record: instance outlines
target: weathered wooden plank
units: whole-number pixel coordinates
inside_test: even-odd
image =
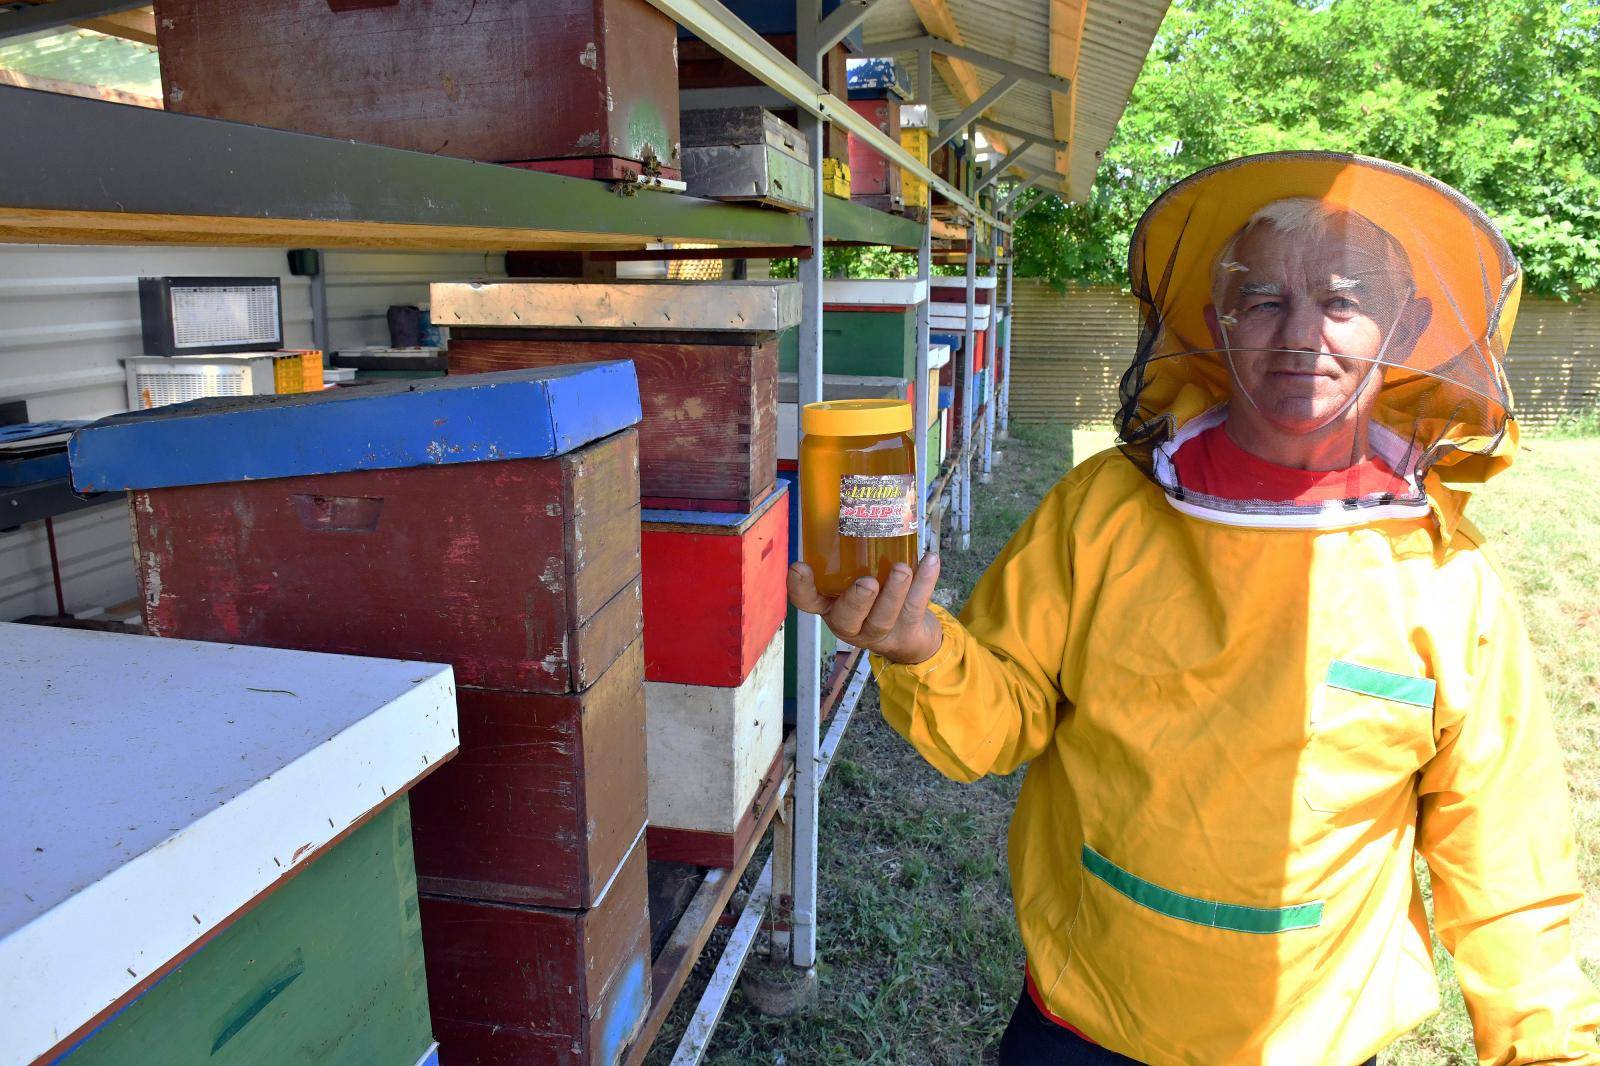
[[[651,825],[732,835],[739,827],[782,740],[782,634],[774,636],[748,677],[737,688],[646,682],[650,772],[649,819]]]
[[[738,686],[748,676],[782,624],[786,608],[787,518],[787,486],[782,486],[765,498],[754,513],[743,516],[707,513],[702,522],[694,512],[644,512],[641,538],[645,671],[646,680],[687,685]],[[745,519],[736,524],[723,521],[735,517]]]
[[[590,686],[638,636],[639,525],[635,473],[637,437],[631,429],[559,458],[374,471],[177,488],[132,494],[136,563],[149,631],[154,635],[451,662],[461,685],[525,692],[574,692]]]
[[[323,0],[161,0],[156,7],[163,85],[169,110],[484,161],[516,161],[610,156],[674,166],[679,134],[673,21],[642,0],[441,0],[425,4],[330,4]]]
[[[80,492],[147,489],[324,474],[549,457],[564,454],[633,425],[640,418],[634,368],[616,361],[604,366],[560,367],[467,380],[437,379],[376,384],[359,389],[336,389],[282,396],[221,397],[108,417],[75,432],[69,448],[75,487]]]
[[[775,474],[777,439],[776,411],[777,339],[768,334],[760,345],[727,344],[714,332],[672,343],[638,341],[622,333],[607,341],[575,341],[560,338],[550,332],[456,327],[452,328],[451,373],[464,375],[517,368],[546,367],[620,358],[631,359],[637,371],[642,417],[639,425],[640,489],[642,496],[734,501],[747,506],[770,492]]]
[[[511,693],[464,688],[458,696],[461,748],[455,760],[413,794],[419,884],[426,891],[437,894],[575,908],[593,907],[645,826],[647,786],[642,641],[637,641],[595,684],[581,693],[556,695]]]
[[[433,1023],[445,1062],[490,1066],[537,1063],[614,1064],[641,1025],[650,1004],[648,893],[644,842],[640,840],[595,908],[573,911],[421,894],[421,913]]]

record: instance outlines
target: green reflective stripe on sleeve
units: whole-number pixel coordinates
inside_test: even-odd
[[[1082,850],[1082,864],[1087,871],[1135,903],[1172,918],[1214,928],[1247,933],[1277,933],[1316,927],[1321,921],[1324,904],[1320,901],[1279,908],[1259,908],[1216,902],[1180,894],[1151,883],[1122,869],[1085,844]]]
[[[1432,679],[1396,673],[1343,661],[1335,660],[1329,666],[1325,683],[1332,687],[1396,702],[1432,709],[1434,705],[1436,683]]]

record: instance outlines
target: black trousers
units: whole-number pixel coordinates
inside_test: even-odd
[[[1138,1066],[1137,1061],[1086,1041],[1044,1016],[1025,990],[1003,1035],[999,1050],[999,1066]],[[1376,1066],[1377,1061],[1375,1056],[1362,1066]]]

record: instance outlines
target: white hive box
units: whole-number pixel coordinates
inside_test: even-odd
[[[11,829],[0,843],[0,1019],[0,1064],[27,1063],[61,1049],[148,989],[241,914],[264,906],[293,873],[334,848],[328,846],[387,806],[456,749],[454,675],[448,666],[16,625],[0,625],[0,681],[8,695],[0,717],[8,742],[0,756],[0,794]]]

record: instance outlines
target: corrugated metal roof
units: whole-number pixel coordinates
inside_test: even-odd
[[[1073,118],[1065,171],[1058,190],[1076,201],[1087,197],[1100,158],[1115,129],[1168,4],[1168,0],[1080,0],[1086,6],[1076,71],[1050,70],[1051,10],[1071,6],[1048,0],[919,0],[923,5],[947,10],[965,46],[1046,73],[1067,77],[1074,82],[1069,99]],[[1024,82],[1013,88],[987,113],[992,120],[1052,136],[1056,130],[1051,90]],[[910,0],[882,0],[862,25],[866,45],[921,36],[933,32],[919,17]],[[932,98],[934,112],[945,119],[959,114],[970,98],[959,99],[942,76],[935,74]],[[1036,145],[1022,159],[1034,169],[1058,173],[1054,151]],[[1000,75],[979,67],[976,71],[980,88],[987,91]],[[915,56],[902,56],[915,75]]]

